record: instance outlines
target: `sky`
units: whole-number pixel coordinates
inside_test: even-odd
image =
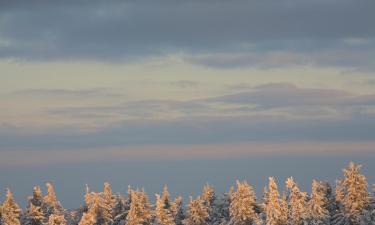
[[[30,194],[33,186],[52,180],[64,203],[70,207],[77,205],[85,183],[99,189],[104,181],[111,180],[116,191],[125,191],[128,184],[143,186],[151,192],[157,192],[166,183],[175,188],[174,193],[197,195],[201,185],[211,180],[220,191],[225,191],[238,178],[247,179],[258,188],[263,186],[269,175],[280,176],[280,185],[286,177],[292,175],[298,178],[301,185],[307,188],[313,177],[321,177],[333,183],[350,159],[363,164],[370,183],[375,183],[375,177],[367,171],[374,171],[375,134],[375,17],[373,0],[289,0],[181,1],[177,0],[137,1],[36,1],[0,1],[0,189],[11,188],[20,201]]]

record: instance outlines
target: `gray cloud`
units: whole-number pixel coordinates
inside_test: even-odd
[[[353,1],[347,0],[313,1],[276,1],[272,0],[260,1],[189,1],[185,2],[177,1],[161,0],[154,4],[144,1],[112,1],[105,4],[100,1],[65,1],[56,4],[44,1],[32,1],[13,3],[9,1],[3,2],[0,12],[0,57],[33,60],[50,60],[91,59],[109,61],[137,60],[144,57],[162,55],[181,51],[194,55],[219,53],[224,55],[226,66],[243,66],[244,63],[248,65],[248,53],[282,52],[289,55],[316,52],[312,57],[304,57],[301,63],[312,63],[344,66],[348,63],[355,67],[365,67],[372,62],[359,60],[373,55],[375,30],[372,23],[375,19],[373,10],[375,2],[370,0]],[[217,59],[203,59],[199,58],[194,61],[213,66],[218,66]],[[260,58],[251,61],[267,66],[263,61],[269,58],[268,54],[261,54]],[[292,59],[285,64],[300,64],[302,60]],[[231,58],[233,54],[246,53],[244,58]],[[276,61],[272,66],[279,66],[280,62],[273,56],[270,58]],[[350,55],[351,51],[357,52],[357,56]],[[343,50],[346,55],[338,54]]]

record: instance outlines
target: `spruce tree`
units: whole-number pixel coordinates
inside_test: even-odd
[[[259,224],[260,222],[260,218],[255,211],[256,197],[252,187],[245,181],[243,182],[237,181],[237,191],[231,195],[230,212],[230,218],[231,216],[230,224],[236,225],[240,225]]]
[[[6,198],[5,200],[1,206],[1,220],[2,224],[7,225],[20,225],[20,218],[21,210],[17,203],[15,201],[13,197],[13,195],[9,188],[7,191]]]
[[[341,208],[340,212],[335,215],[333,219],[333,224],[360,224],[365,223],[367,217],[369,212],[367,207],[369,206],[370,198],[369,194],[367,190],[368,184],[365,176],[360,173],[361,165],[357,165],[350,161],[348,168],[343,170],[344,176],[343,180],[340,180],[337,182],[336,193],[337,200],[340,204]]]
[[[298,186],[294,181],[292,177],[291,177],[287,179],[286,183],[286,187],[288,190],[289,195],[287,196],[288,202],[288,224],[293,225],[300,225],[304,223],[307,220],[308,216],[307,204],[306,201],[307,195],[305,192],[301,192]]]
[[[48,223],[46,224],[51,225],[67,225],[67,221],[65,220],[64,215],[60,214],[52,214],[49,216]]]
[[[326,208],[328,204],[328,200],[326,194],[326,186],[322,183],[315,180],[313,180],[312,185],[312,190],[310,199],[308,203],[308,223],[311,225],[321,225],[328,224],[329,222],[329,212],[327,208]]]
[[[44,215],[46,221],[50,221],[49,220],[50,215],[54,214],[55,216],[56,217],[62,215],[64,212],[64,210],[61,204],[57,199],[54,189],[53,185],[51,183],[47,182],[46,184],[47,190],[47,194],[43,199],[43,203],[42,208]]]
[[[183,197],[179,196],[175,198],[171,204],[171,205],[170,209],[176,225],[182,225],[182,222],[185,218],[184,206],[183,205],[182,198]]]
[[[127,219],[127,225],[147,225],[151,224],[152,216],[151,206],[148,199],[147,195],[144,191],[144,190],[140,191],[136,190],[138,191],[131,190],[131,200],[130,209],[127,216],[126,221]]]
[[[166,201],[160,195],[156,194],[156,206],[155,210],[156,220],[156,224],[161,225],[175,225],[175,223],[172,212],[171,212],[170,208],[167,208]]]
[[[103,207],[102,205],[102,210],[106,212],[103,213],[106,215],[106,218],[104,218],[107,223],[113,219],[115,215],[113,214],[115,214],[113,210],[116,204],[116,199],[115,195],[112,194],[112,191],[109,183],[105,181],[104,186],[104,187],[102,195],[101,194],[102,201]]]
[[[265,200],[264,205],[265,203],[264,210],[266,217],[266,225],[282,225],[286,224],[287,220],[287,216],[283,211],[277,185],[274,178],[270,176],[269,180],[268,191],[266,188]]]
[[[208,223],[209,218],[209,214],[207,206],[204,203],[203,199],[199,196],[195,199],[194,199],[190,196],[189,202],[187,210],[187,215],[184,221],[183,222],[184,225],[207,225]]]
[[[46,220],[43,211],[43,205],[44,201],[43,200],[43,196],[41,190],[39,186],[35,186],[33,190],[33,195],[28,198],[28,205],[26,213],[25,221],[25,225],[43,225],[44,221]]]
[[[32,203],[30,202],[28,207],[24,224],[27,225],[43,225],[44,223],[45,218],[41,207],[40,206],[36,206]]]

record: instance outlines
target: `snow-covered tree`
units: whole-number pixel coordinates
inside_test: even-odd
[[[343,180],[337,182],[336,193],[337,201],[341,203],[341,212],[334,216],[334,224],[360,224],[365,223],[368,214],[367,207],[369,206],[370,198],[367,188],[368,188],[368,184],[365,176],[360,173],[361,165],[357,165],[350,161],[348,168],[343,170],[344,176]]]
[[[78,225],[94,225],[96,224],[96,220],[92,214],[90,213],[84,213]]]
[[[122,194],[117,194],[115,197],[115,201],[114,206],[112,210],[113,220],[114,220],[113,224],[116,225],[121,223],[121,221],[125,221],[127,213],[126,208],[126,200],[125,196],[121,195]]]
[[[101,195],[103,207],[103,208],[101,209],[106,211],[105,214],[109,217],[105,219],[107,222],[113,219],[115,215],[113,210],[116,204],[116,196],[112,194],[112,191],[109,183],[105,181],[104,185],[104,189],[102,195]]]
[[[1,223],[5,225],[20,225],[20,218],[21,210],[17,203],[15,201],[13,197],[13,195],[9,188],[7,190],[6,198],[5,200],[1,206]]]
[[[149,202],[148,197],[144,190],[140,191],[136,190],[138,191],[131,190],[131,203],[129,212],[128,212],[126,220],[127,220],[127,225],[146,225],[151,224],[152,214],[151,207],[152,209],[152,207]]]
[[[230,224],[237,225],[243,225],[260,224],[260,216],[256,213],[255,209],[256,201],[256,197],[252,187],[245,181],[243,182],[237,181],[237,190],[231,195],[230,212],[230,218],[231,216]]]
[[[166,201],[160,195],[156,194],[156,206],[155,210],[156,220],[156,224],[161,225],[175,225],[175,223],[172,212],[171,212],[170,208],[167,208]]]
[[[304,223],[307,220],[308,216],[307,202],[306,201],[307,195],[305,192],[301,192],[298,186],[294,181],[292,177],[291,177],[287,179],[286,184],[286,188],[288,189],[289,195],[287,196],[288,202],[288,209],[289,207],[288,216],[288,223],[291,225],[300,225]]]
[[[35,186],[33,190],[33,195],[28,198],[28,206],[27,208],[26,215],[24,223],[26,225],[43,225],[44,221],[46,220],[42,208],[44,203],[43,198],[42,192],[39,186]]]
[[[207,206],[209,206],[213,205],[213,204],[215,200],[215,193],[214,189],[211,185],[207,184],[203,187],[203,188],[201,196],[202,199]]]
[[[67,225],[67,221],[65,220],[64,215],[60,214],[52,214],[49,216],[48,223],[46,224],[51,225]]]
[[[214,188],[211,185],[207,184],[203,187],[201,197],[205,205],[207,206],[209,214],[209,222],[211,225],[214,219],[215,209],[214,203],[216,199],[215,192]]]
[[[162,196],[161,194],[161,199],[164,203],[164,207],[166,208],[170,208],[171,207],[170,196],[170,195],[167,185],[165,185],[163,189]]]
[[[310,199],[308,203],[308,220],[309,224],[314,225],[321,225],[328,224],[329,222],[329,211],[327,210],[328,200],[326,194],[326,186],[322,183],[315,180],[313,180],[312,185],[312,190]]]
[[[44,216],[46,221],[49,221],[49,216],[53,214],[56,216],[54,217],[60,216],[63,214],[64,210],[61,204],[57,199],[54,189],[53,185],[51,183],[47,182],[46,184],[47,190],[47,194],[43,199],[42,212],[43,210]]]
[[[277,185],[275,180],[272,176],[269,179],[268,191],[266,188],[265,193],[264,212],[266,216],[266,224],[269,225],[282,225],[286,224],[287,220],[287,214],[285,214],[285,210],[283,210]]]
[[[171,205],[170,209],[176,225],[182,225],[182,222],[185,218],[184,208],[181,195],[175,198],[171,204]]]
[[[200,196],[195,199],[194,199],[190,196],[189,202],[187,210],[187,214],[185,219],[183,222],[184,225],[204,225],[208,224],[209,217],[209,213],[208,208],[204,203],[203,199]]]
[[[41,225],[45,224],[43,222],[45,219],[41,206],[36,206],[32,203],[30,201],[28,208],[27,207],[26,217],[24,223],[26,225]]]
[[[233,192],[233,187],[231,187],[229,191],[230,192],[225,193],[217,198],[214,202],[213,207],[213,214],[211,219],[211,223],[214,225],[227,224],[230,219],[230,215],[229,210],[231,195],[230,193]]]

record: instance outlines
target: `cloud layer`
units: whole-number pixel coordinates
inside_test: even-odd
[[[329,141],[369,141],[375,139],[375,95],[363,95],[335,89],[304,88],[288,83],[268,83],[239,93],[209,98],[197,99],[185,101],[167,100],[154,100],[125,102],[121,104],[102,106],[49,107],[44,113],[44,118],[54,118],[51,125],[39,131],[29,127],[20,127],[3,124],[0,128],[0,149],[4,150],[15,149],[65,149],[109,147],[137,145],[194,144],[210,144],[221,143],[252,142]],[[53,127],[55,120],[72,120],[71,126]],[[85,124],[90,126],[94,125],[95,129],[83,129]],[[60,91],[54,93],[67,94]]]
[[[375,18],[373,11],[375,3],[370,0],[352,1],[348,0],[310,1],[297,1],[293,0],[281,1],[270,0],[262,1],[190,1],[186,2],[162,0],[154,4],[144,1],[113,1],[104,3],[100,1],[65,1],[57,4],[43,1],[12,2],[8,1],[2,4],[0,11],[0,57],[30,60],[73,60],[77,59],[116,62],[127,62],[152,57],[184,53],[188,62],[217,67],[239,67],[247,66],[270,67],[290,65],[340,66],[360,69],[373,69],[374,63],[370,58],[374,56],[375,38],[375,29],[372,22]]]

